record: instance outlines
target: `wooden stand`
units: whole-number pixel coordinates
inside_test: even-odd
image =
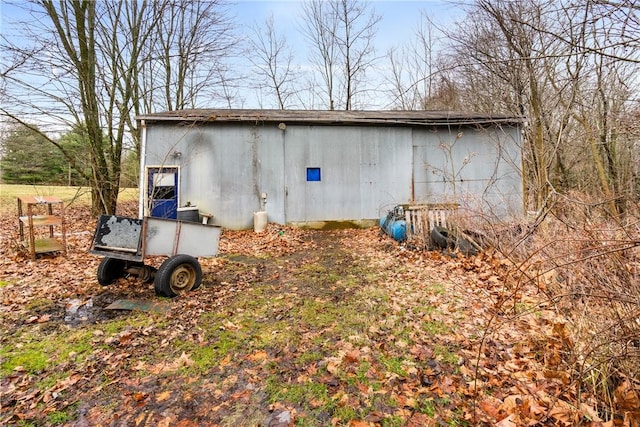
[[[55,197],[49,196],[19,196],[18,201],[19,233],[20,242],[28,249],[32,259],[36,260],[36,255],[42,253],[59,252],[66,256],[67,251],[66,246],[66,227],[64,213],[64,205],[63,201]],[[37,233],[37,228],[48,227],[48,233]],[[59,228],[58,236],[54,236],[54,228]]]

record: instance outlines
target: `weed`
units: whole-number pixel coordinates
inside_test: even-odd
[[[47,418],[50,424],[55,426],[56,425],[63,425],[68,423],[74,419],[78,404],[76,403],[69,406],[63,411],[55,411],[49,414],[48,414]]]
[[[397,427],[405,425],[405,422],[401,417],[397,416],[387,416],[389,417],[385,417],[382,421],[382,426],[385,427]]]
[[[407,373],[404,366],[405,362],[403,359],[393,357],[389,358],[383,357],[380,361],[387,371],[389,371],[397,375],[405,377]]]
[[[266,391],[269,396],[269,401],[273,403],[276,402],[290,402],[296,404],[303,402],[313,402],[314,406],[330,404],[331,401],[329,397],[327,388],[325,384],[309,381],[302,383],[284,383],[280,381],[279,377],[275,376],[270,376],[266,381]]]
[[[444,346],[440,345],[436,345],[434,348],[434,354],[441,360],[445,363],[457,365],[459,361],[459,359],[455,352],[448,348]]]
[[[423,323],[422,326],[423,331],[432,336],[445,334],[451,331],[451,328],[441,321],[437,320],[432,320]]]
[[[436,412],[436,408],[433,401],[430,399],[421,399],[418,401],[417,408],[418,412],[428,415],[429,417],[433,417],[434,416]]]

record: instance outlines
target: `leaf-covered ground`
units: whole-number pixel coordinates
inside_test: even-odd
[[[204,273],[202,288],[171,301],[155,297],[153,287],[128,277],[104,289],[95,280],[99,258],[87,253],[96,221],[83,209],[69,209],[69,253],[67,257],[42,257],[33,262],[19,253],[15,244],[17,220],[9,215],[2,216],[0,276],[0,425],[225,426],[281,426],[576,425],[615,425],[625,421],[603,423],[614,409],[624,414],[625,396],[605,407],[576,385],[567,356],[572,343],[563,319],[545,304],[534,283],[523,282],[512,266],[488,250],[475,257],[452,256],[437,252],[407,250],[374,229],[315,231],[269,225],[265,233],[223,231],[218,258],[201,260]],[[156,302],[157,311],[104,310],[109,303],[124,298]],[[134,206],[125,206],[121,214],[134,215]]]

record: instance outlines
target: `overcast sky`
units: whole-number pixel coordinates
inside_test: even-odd
[[[439,25],[449,26],[464,15],[461,4],[470,4],[471,0],[374,0],[369,2],[370,6],[381,19],[377,26],[377,31],[375,41],[375,50],[378,57],[384,57],[390,48],[398,47],[409,42],[414,39],[424,11]],[[230,10],[235,16],[235,21],[239,26],[241,34],[247,36],[252,35],[251,27],[262,26],[269,16],[273,14],[275,27],[277,35],[284,35],[294,54],[294,63],[301,65],[307,61],[308,57],[307,52],[309,48],[299,30],[302,11],[303,0],[241,0],[234,3]],[[246,93],[246,102],[245,107],[252,108],[258,106],[263,107],[250,93]],[[374,106],[378,108],[385,108],[385,103]],[[384,66],[387,62],[381,61],[378,66]]]
[[[410,39],[414,33],[419,21],[421,11],[425,11],[439,22],[445,23],[453,20],[460,15],[460,4],[471,2],[467,0],[374,0],[369,3],[382,18],[379,24],[377,50],[385,51],[390,47],[400,44]],[[276,28],[280,33],[297,35],[290,38],[294,43],[299,37],[297,29],[301,6],[303,0],[238,0],[234,2],[230,1],[230,11],[235,17],[235,21],[239,26],[239,30],[247,35],[251,26],[262,24],[269,15],[273,14]],[[23,19],[22,10],[14,5],[22,0],[0,0],[0,31],[4,36],[9,34],[7,22],[17,19]]]
[[[422,10],[426,12],[440,22],[445,23],[451,21],[461,14],[460,1],[434,0],[376,0],[368,2],[382,18],[379,26],[376,49],[384,51],[390,47],[408,41],[414,34],[419,22]],[[262,23],[272,12],[278,32],[297,34],[297,27],[301,12],[302,0],[240,0],[231,9],[236,15],[237,21],[243,25],[254,25],[254,23]]]
[[[375,40],[375,49],[377,57],[383,57],[391,47],[398,47],[411,41],[415,36],[423,12],[427,13],[438,25],[449,26],[463,15],[460,4],[469,4],[472,0],[374,0],[369,2],[370,6],[381,19],[377,26],[377,32]],[[229,6],[228,10],[240,36],[249,37],[253,35],[252,27],[263,26],[266,19],[273,14],[276,33],[285,37],[294,54],[294,63],[303,64],[308,60],[308,47],[299,29],[302,12],[303,0],[237,0],[228,2]],[[21,29],[9,26],[8,22],[29,20],[22,8],[15,6],[25,0],[0,0],[0,33],[7,38],[21,37]],[[260,102],[252,96],[256,94],[246,93],[244,97],[245,101],[243,106],[247,108],[256,108]],[[246,61],[237,65],[245,73],[251,65]],[[4,56],[0,52],[0,60]]]

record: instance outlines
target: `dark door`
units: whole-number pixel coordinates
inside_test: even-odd
[[[179,190],[178,185],[179,181],[178,176],[178,167],[173,167],[151,167],[147,168],[147,174],[148,186],[147,195],[150,202],[150,216],[155,217],[177,219],[178,198]]]

